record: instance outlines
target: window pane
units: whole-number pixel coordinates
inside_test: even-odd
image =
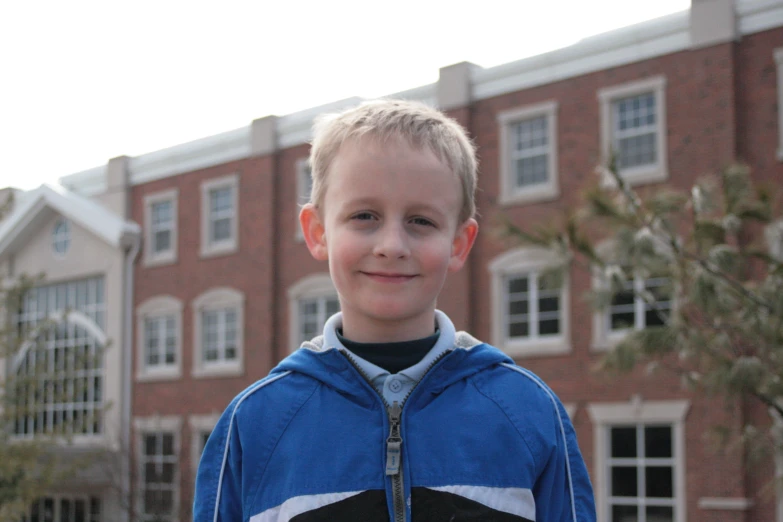
[[[516,186],[522,187],[546,182],[548,177],[548,157],[545,155],[517,159],[515,162],[516,178]]]
[[[231,187],[225,187],[218,189],[214,189],[210,191],[210,209],[213,214],[231,210]]]
[[[631,467],[617,466],[611,468],[611,492],[612,496],[625,497],[636,497],[638,493],[637,482],[637,467]]]
[[[527,293],[528,289],[528,277],[518,277],[516,278],[512,278],[508,280],[508,289],[509,293]]]
[[[162,230],[156,232],[154,236],[154,252],[160,252],[165,251],[170,249],[171,243],[171,234],[169,230]]]
[[[223,218],[212,221],[212,241],[217,241],[226,240],[231,238],[231,218]]]
[[[172,205],[171,201],[164,201],[162,202],[154,203],[152,206],[152,225],[157,226],[165,225],[166,226],[170,224],[172,216]]]
[[[509,324],[509,337],[526,337],[529,335],[528,330],[528,322],[518,322]]]
[[[326,314],[327,318],[332,316],[340,310],[339,304],[339,300],[336,298],[326,300]]]
[[[672,445],[672,431],[670,426],[649,426],[645,428],[645,456],[652,458],[669,458],[673,456]]]
[[[522,314],[528,314],[528,300],[521,300],[519,301],[511,301],[509,304],[509,312],[511,315]]]
[[[144,469],[144,480],[145,484],[153,484],[161,481],[158,472],[158,467],[156,463],[150,461],[145,464]]]
[[[557,335],[560,333],[559,328],[559,319],[549,319],[545,320],[539,321],[539,335],[543,336],[550,335]]]
[[[163,434],[162,439],[162,455],[174,455],[173,442],[173,435],[169,434]]]
[[[673,507],[663,506],[649,506],[646,508],[647,522],[674,522],[674,511]]]
[[[635,321],[635,314],[632,312],[628,312],[624,313],[615,313],[611,314],[611,318],[610,325],[612,330],[621,330],[626,329],[633,328]]]
[[[614,458],[633,458],[637,457],[637,447],[636,428],[632,427],[616,427],[611,429],[611,456]]]
[[[80,499],[76,499],[75,502],[75,517],[74,515],[75,522],[86,522],[86,504],[84,500]]]
[[[60,502],[60,522],[75,522],[73,519],[73,510],[72,503],[70,499],[63,498]]]
[[[539,312],[555,312],[559,311],[559,297],[545,297],[539,299],[538,303],[538,308]]]
[[[612,506],[612,517],[611,522],[638,522],[638,508],[635,506]]]
[[[646,496],[660,498],[673,498],[673,468],[669,466],[651,467],[645,468],[646,484]]]
[[[653,133],[621,139],[618,142],[618,163],[621,168],[626,168],[654,164],[657,156],[656,147],[656,135]]]
[[[145,435],[144,439],[145,443],[144,442],[145,454],[147,456],[151,456],[156,454],[156,439],[155,435]]]

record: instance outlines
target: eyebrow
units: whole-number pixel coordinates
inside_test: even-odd
[[[374,206],[382,206],[383,200],[379,198],[364,197],[351,200],[345,200],[341,206],[343,208],[349,207]],[[417,202],[412,205],[410,205],[409,210],[421,212],[429,212],[435,214],[440,217],[444,216],[448,213],[442,211],[436,207],[425,202]]]

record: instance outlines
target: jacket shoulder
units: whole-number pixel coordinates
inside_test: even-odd
[[[556,445],[560,434],[565,410],[556,394],[545,384],[543,380],[531,371],[509,362],[498,364],[477,375],[474,381],[478,390],[498,406],[523,438],[536,458],[545,459]]]

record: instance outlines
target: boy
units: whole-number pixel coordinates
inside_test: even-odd
[[[460,126],[437,111],[417,103],[388,100],[367,103],[317,123],[311,153],[313,184],[311,201],[301,209],[300,220],[309,253],[328,264],[342,310],[327,321],[323,333],[280,363],[269,376],[239,394],[226,410],[207,443],[198,472],[194,510],[196,522],[347,521],[503,521],[570,522],[595,520],[592,490],[571,424],[560,401],[535,375],[517,366],[501,352],[459,331],[435,305],[447,273],[461,269],[479,231],[475,215],[476,160],[473,146]]]

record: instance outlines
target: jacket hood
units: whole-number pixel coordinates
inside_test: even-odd
[[[327,321],[323,335],[303,344],[301,348],[279,363],[272,373],[290,371],[306,375],[342,392],[347,395],[354,396],[364,403],[373,387],[365,381],[349,358],[350,353],[339,341],[334,332],[341,324],[341,315],[338,313]],[[439,393],[452,384],[490,367],[504,363],[513,363],[512,359],[498,349],[480,341],[465,332],[456,332],[452,323],[442,312],[436,311],[436,317],[441,334],[436,345],[442,344],[442,355],[422,379],[421,385],[426,387],[431,393]]]

